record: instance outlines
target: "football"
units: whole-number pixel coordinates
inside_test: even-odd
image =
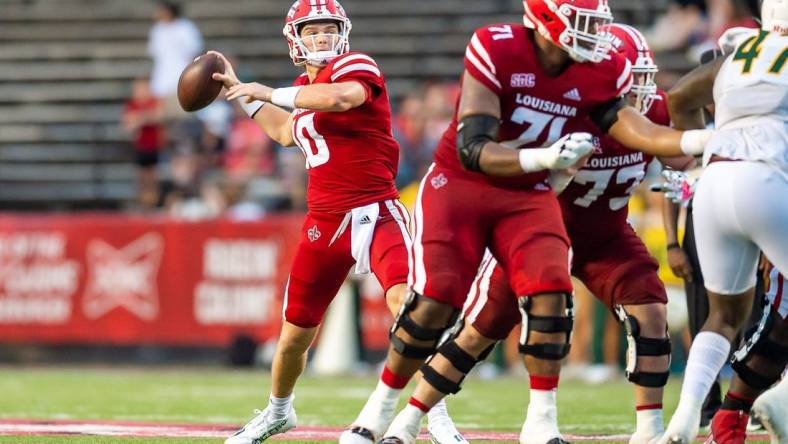
[[[221,82],[212,79],[212,74],[218,72],[223,73],[225,69],[223,61],[217,56],[213,54],[206,54],[199,57],[184,69],[179,79],[177,93],[178,99],[181,106],[186,112],[193,112],[203,108],[213,102],[220,92],[223,86]]]

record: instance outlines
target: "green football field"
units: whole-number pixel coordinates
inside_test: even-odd
[[[0,367],[0,424],[13,420],[49,420],[53,422],[108,421],[135,423],[242,425],[251,417],[253,408],[264,408],[267,397],[269,376],[261,371],[241,371],[225,369],[162,368],[28,368]],[[562,381],[559,392],[559,420],[564,433],[570,435],[620,435],[632,432],[634,417],[631,389],[625,381],[593,386],[571,381]],[[464,431],[518,432],[523,420],[528,398],[527,380],[523,378],[502,378],[491,380],[469,378],[460,394],[449,399],[449,409],[459,428]],[[306,375],[297,387],[295,404],[301,429],[317,426],[342,428],[352,421],[376,382],[371,377],[315,377]],[[0,443],[221,443],[222,438],[143,438],[72,435],[0,436]],[[677,402],[679,380],[672,380],[667,388],[665,403],[667,412],[672,412]],[[276,442],[316,442],[320,441],[286,440]],[[605,442],[602,436],[597,442]]]

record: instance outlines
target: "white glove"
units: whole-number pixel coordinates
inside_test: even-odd
[[[572,133],[566,135],[547,148],[529,149],[521,149],[519,153],[519,159],[521,167],[524,172],[528,173],[551,169],[566,169],[576,164],[584,157],[593,151],[592,135],[589,133]]]
[[[674,203],[687,207],[694,194],[694,183],[691,183],[688,174],[682,171],[665,170],[661,172],[666,182],[650,187],[652,191],[663,192],[666,198]]]
[[[547,182],[554,191],[556,195],[560,195],[567,187],[571,183],[575,176],[576,171],[570,170],[551,170],[549,175],[547,179]]]
[[[758,30],[757,29],[741,27],[734,27],[725,31],[725,32],[718,40],[718,44],[724,55],[729,55],[742,43],[748,38],[757,34]]]

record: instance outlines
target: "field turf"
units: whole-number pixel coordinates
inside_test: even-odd
[[[98,368],[94,367],[36,368],[0,367],[0,419],[77,420],[109,420],[130,422],[243,424],[251,417],[253,408],[263,408],[267,397],[269,376],[261,371],[241,371],[225,369],[163,368]],[[560,424],[565,434],[600,435],[631,433],[634,423],[633,401],[630,386],[622,381],[593,386],[571,381],[562,381],[558,395]],[[503,378],[491,380],[469,378],[460,394],[448,400],[450,411],[460,430],[485,430],[501,432],[518,432],[523,420],[528,398],[527,381],[523,378]],[[344,427],[352,421],[376,382],[370,377],[315,377],[306,375],[297,386],[295,404],[301,426],[323,426]],[[139,438],[66,435],[60,436],[0,436],[1,443],[219,443],[222,439]],[[679,380],[670,380],[665,397],[666,410],[671,413],[677,402]],[[303,442],[307,441],[285,440],[275,442]]]

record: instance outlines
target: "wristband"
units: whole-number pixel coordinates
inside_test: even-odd
[[[695,156],[703,154],[706,146],[710,140],[713,134],[712,130],[690,130],[684,131],[681,138],[680,147],[682,152],[687,155]]]
[[[270,102],[278,106],[282,107],[286,107],[292,109],[296,108],[295,102],[296,98],[302,87],[298,86],[296,87],[292,87],[273,89]]]
[[[257,100],[250,103],[246,103],[246,97],[242,96],[237,99],[241,107],[251,119],[265,104],[266,103],[261,101]]]
[[[673,243],[669,243],[666,247],[666,250],[670,250],[676,248],[681,248],[680,244],[677,242],[671,242]]]

